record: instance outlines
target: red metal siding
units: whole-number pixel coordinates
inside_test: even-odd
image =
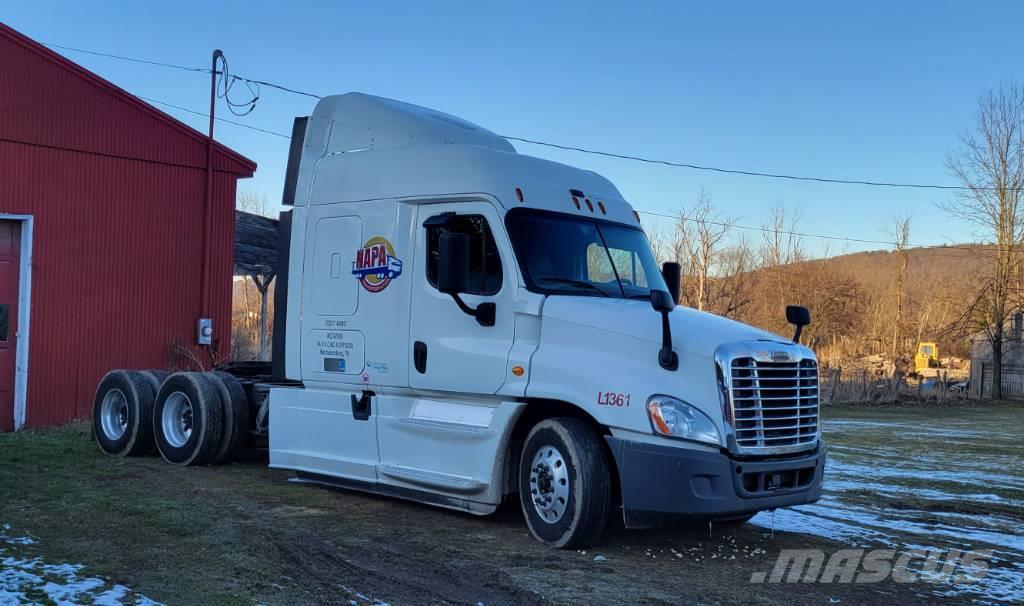
[[[189,129],[126,99],[124,91],[95,82],[19,40],[12,41],[0,25],[0,212],[34,216],[27,426],[53,425],[89,415],[94,388],[102,374],[112,368],[167,368],[170,348],[175,341],[190,347],[195,341],[195,323],[200,314],[200,296],[206,145]],[[237,177],[252,175],[252,162],[218,149],[213,198],[210,316],[214,319],[216,350],[229,352],[233,261],[234,203]]]
[[[107,155],[115,158],[128,157],[157,163],[172,164],[206,169],[206,137],[97,76],[0,24],[0,139]],[[215,169],[250,177],[255,167],[253,163],[219,144],[214,163]]]

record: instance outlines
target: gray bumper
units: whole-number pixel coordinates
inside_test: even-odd
[[[624,519],[628,528],[650,527],[671,518],[682,517],[709,519],[737,517],[763,510],[815,502],[820,498],[826,454],[824,441],[813,451],[783,457],[751,460],[734,458],[718,452],[706,452],[635,442],[608,436],[607,440],[617,464],[621,488]]]

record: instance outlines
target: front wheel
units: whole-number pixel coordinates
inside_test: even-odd
[[[579,548],[594,542],[604,531],[611,504],[611,480],[606,456],[599,437],[590,425],[583,420],[572,418],[555,418],[542,421],[532,428],[526,439],[519,467],[519,491],[521,504],[530,532],[540,541],[558,548]]]

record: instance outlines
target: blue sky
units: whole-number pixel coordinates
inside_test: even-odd
[[[0,20],[39,41],[186,65],[207,66],[212,48],[223,48],[235,73],[322,94],[356,90],[405,100],[456,114],[503,134],[691,163],[772,172],[903,182],[954,183],[943,162],[972,121],[978,95],[997,84],[1021,79],[1023,3],[890,2],[820,3],[392,2],[148,2],[60,3],[36,1],[0,5]],[[934,204],[950,198],[946,192],[801,183],[666,168],[517,144],[518,151],[593,169],[611,178],[636,208],[667,213],[693,201],[703,186],[723,213],[758,226],[776,201],[804,209],[800,230],[844,237],[884,240],[893,215],[911,214],[913,243],[962,242],[977,237],[970,227],[945,215]],[[72,59],[133,93],[202,111],[209,105],[207,76],[62,51]],[[259,162],[258,174],[239,186],[279,202],[287,151],[287,140],[219,123],[216,138]],[[265,88],[255,112],[239,121],[287,134],[294,116],[310,114],[314,100]],[[162,108],[203,131],[205,118]],[[878,247],[832,242],[830,253]],[[808,239],[809,248],[820,253],[821,243]]]

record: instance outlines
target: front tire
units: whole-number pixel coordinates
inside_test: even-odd
[[[590,424],[575,418],[555,418],[541,421],[528,433],[519,465],[519,491],[522,510],[531,534],[540,541],[557,548],[575,548],[587,546],[597,540],[604,531],[611,505],[611,480],[606,455],[599,437]]]

